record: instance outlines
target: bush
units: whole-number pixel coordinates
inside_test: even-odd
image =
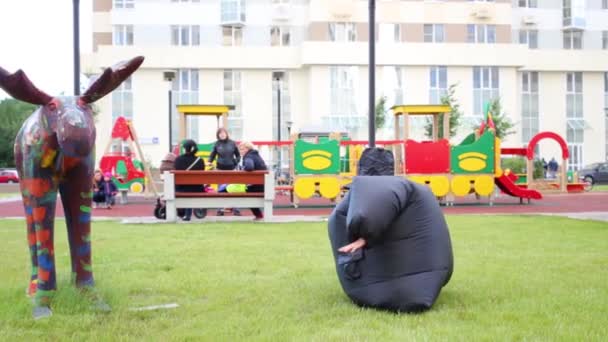
[[[524,174],[528,171],[526,166],[527,164],[526,158],[522,157],[512,157],[510,158],[503,158],[501,161],[502,170],[509,169],[514,173],[519,174]],[[544,173],[543,164],[541,160],[535,159],[534,162],[534,167],[533,178],[536,179],[540,178],[544,178]]]

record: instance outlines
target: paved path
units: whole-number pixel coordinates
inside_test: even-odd
[[[581,217],[592,217],[596,219],[608,216],[608,192],[593,192],[578,194],[559,194],[547,195],[543,200],[534,201],[530,204],[520,204],[518,199],[503,195],[497,198],[492,206],[483,201],[478,201],[473,197],[463,199],[453,207],[443,207],[445,214],[560,214],[572,216],[577,213]],[[130,199],[130,203],[126,205],[118,205],[111,209],[93,209],[94,218],[112,218],[117,219],[152,218],[155,202],[153,198],[134,197]],[[300,207],[296,209],[289,205],[289,198],[285,196],[277,196],[275,203],[275,214],[279,217],[284,216],[297,217],[314,216],[319,217],[328,216],[332,209],[330,201],[320,198],[316,198],[304,201]],[[23,217],[23,207],[19,198],[0,199],[0,218]],[[58,200],[57,209],[57,216],[62,217],[64,212]],[[243,210],[246,219],[251,219],[249,210]],[[215,211],[210,209],[208,219],[215,217]],[[228,214],[222,220],[227,219],[231,220],[234,218]],[[594,215],[580,213],[596,213]]]

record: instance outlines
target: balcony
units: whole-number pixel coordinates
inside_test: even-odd
[[[243,26],[246,21],[246,13],[245,0],[222,0],[221,5],[221,24],[224,26]]]

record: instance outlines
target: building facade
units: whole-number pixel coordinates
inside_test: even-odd
[[[266,140],[286,139],[290,132],[313,127],[350,132],[356,138],[367,139],[368,46],[368,1],[345,0],[94,0],[93,31],[94,53],[82,56],[83,72],[93,75],[116,62],[137,55],[146,56],[144,66],[113,94],[99,103],[98,146],[106,146],[113,121],[120,114],[133,120],[148,158],[156,165],[169,148],[169,96],[173,103],[232,104],[236,107],[229,117],[229,129],[235,139]],[[377,96],[386,96],[388,105],[438,103],[452,85],[464,115],[459,135],[466,135],[483,116],[484,103],[500,97],[503,110],[515,124],[515,133],[505,139],[504,146],[521,147],[540,131],[553,131],[566,138],[571,150],[569,169],[577,169],[586,164],[608,159],[608,0],[497,0],[493,1],[439,0],[378,1],[376,34]],[[214,119],[194,118],[188,123],[190,136],[202,142],[213,141],[216,124]],[[540,144],[540,157],[561,159],[558,143],[547,141]],[[392,138],[392,118],[389,113],[386,127],[378,132],[379,138]],[[415,121],[412,128],[414,137],[423,138],[424,121]],[[174,71],[176,77],[169,82],[163,78],[164,71]],[[173,140],[177,139],[176,115],[172,115],[174,122]],[[277,122],[280,92],[281,123]]]

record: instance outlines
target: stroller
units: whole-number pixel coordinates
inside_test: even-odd
[[[165,156],[161,162],[160,169],[161,175],[166,171],[174,170],[174,166],[176,155],[170,152]],[[154,216],[158,219],[166,220],[166,205],[164,200],[160,197],[158,197],[154,209]],[[193,209],[193,213],[196,218],[201,219],[205,218],[207,214],[207,209],[197,208]],[[185,215],[185,209],[177,209],[177,216],[181,218]]]

